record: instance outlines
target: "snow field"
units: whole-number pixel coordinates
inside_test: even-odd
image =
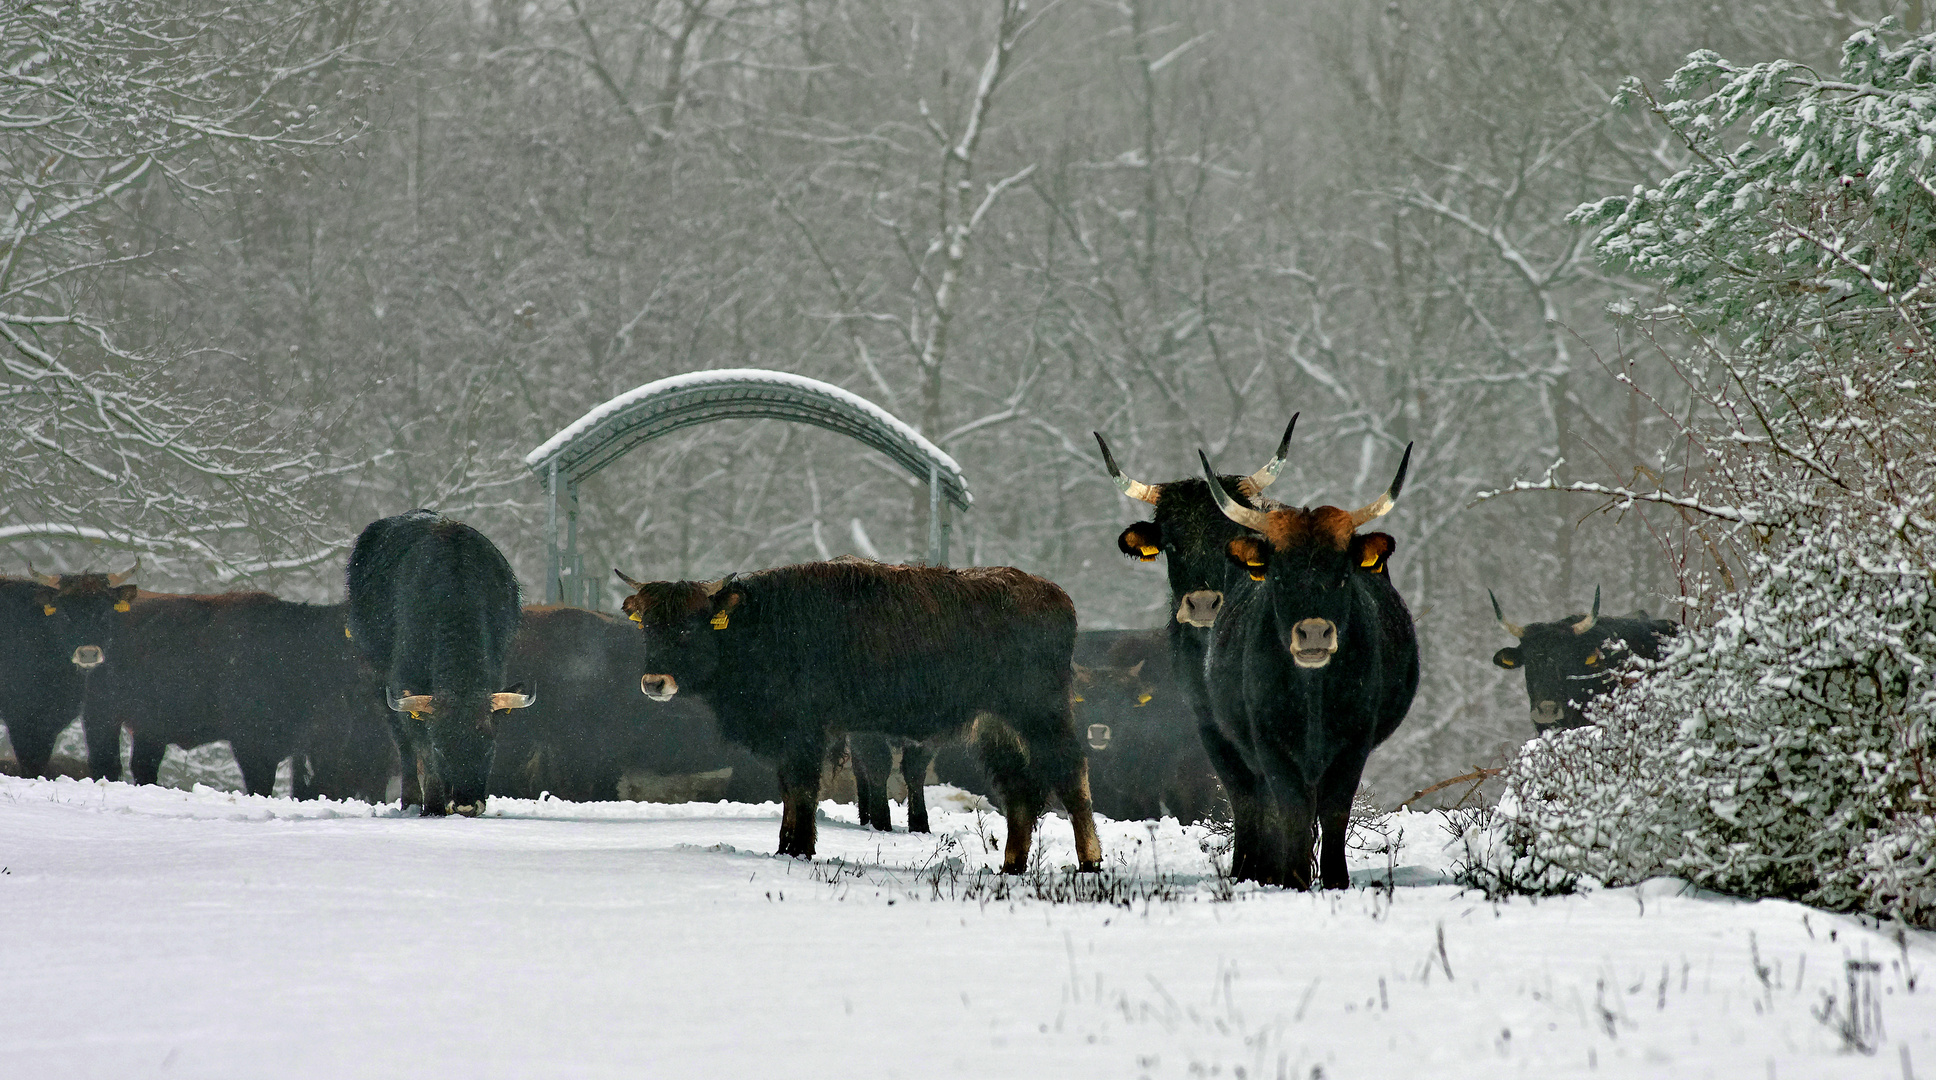
[[[1099,822],[1109,866],[1101,887],[1127,904],[1046,902],[1074,857],[1068,821],[1051,816],[1040,833],[1044,870],[1020,882],[981,872],[999,863],[1003,821],[947,787],[930,789],[936,835],[878,834],[856,826],[853,806],[824,803],[817,861],[776,859],[777,805],[493,801],[485,819],[421,819],[361,803],[299,803],[214,791],[0,777],[0,965],[13,987],[0,1018],[0,1077],[940,1077],[1545,1077],[1890,1078],[1936,1075],[1936,935],[1895,932],[1791,904],[1686,895],[1677,882],[1499,905],[1439,881],[1463,852],[1436,814],[1394,814],[1353,853],[1354,890],[1299,895],[1222,883],[1208,854],[1223,838],[1177,822]],[[1847,1010],[1851,959],[1875,964],[1853,972],[1860,1008]]]

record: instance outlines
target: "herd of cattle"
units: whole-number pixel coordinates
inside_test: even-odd
[[[1104,464],[1121,490],[1155,511],[1119,534],[1123,554],[1166,561],[1173,614],[1162,631],[1078,631],[1073,603],[1056,584],[1009,567],[917,568],[846,558],[691,582],[626,582],[625,620],[566,606],[520,607],[518,583],[502,553],[476,529],[423,509],[371,523],[353,544],[342,605],[307,605],[253,592],[182,596],[144,592],[128,581],[135,571],[0,578],[0,711],[22,775],[46,775],[57,736],[79,715],[92,777],[120,779],[122,731],[130,733],[133,780],[154,784],[166,748],[228,740],[249,792],[270,794],[281,762],[292,759],[294,795],[380,800],[399,783],[401,804],[432,814],[481,814],[488,796],[615,799],[631,775],[710,778],[710,797],[782,803],[781,854],[811,856],[824,768],[844,756],[852,764],[862,822],[888,829],[887,788],[898,749],[913,831],[928,828],[922,789],[929,774],[994,797],[1007,820],[1006,872],[1025,868],[1036,820],[1055,798],[1071,821],[1081,870],[1101,866],[1092,808],[1116,819],[1231,814],[1237,878],[1307,888],[1316,835],[1321,886],[1344,887],[1347,819],[1368,755],[1401,724],[1419,683],[1419,654],[1412,619],[1386,570],[1396,541],[1364,527],[1392,510],[1410,466],[1410,446],[1383,495],[1359,509],[1289,507],[1264,495],[1285,463],[1295,416],[1271,460],[1249,476],[1204,474],[1153,485],[1128,478],[1098,433]],[[1535,730],[1582,725],[1584,704],[1607,689],[1626,652],[1652,659],[1672,625],[1641,613],[1602,618],[1597,590],[1591,613],[1521,627],[1494,613],[1518,643],[1493,657],[1499,667],[1525,670]]]

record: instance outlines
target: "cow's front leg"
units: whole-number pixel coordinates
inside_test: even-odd
[[[783,814],[778,855],[811,858],[815,852],[817,833],[816,816],[819,798],[820,767],[824,752],[822,744],[816,742],[811,746],[792,747],[780,762],[777,771],[782,790]]]

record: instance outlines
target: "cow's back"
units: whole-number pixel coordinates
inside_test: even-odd
[[[1045,690],[1067,686],[1076,633],[1074,605],[1057,585],[1010,568],[940,569],[839,564],[811,564],[768,572],[768,580],[747,583],[752,649],[738,652],[745,665],[736,677],[763,684],[776,699],[791,694],[848,709],[854,728],[895,732],[894,726],[869,727],[887,721],[895,711],[943,693],[979,708],[1000,712],[1013,701],[1037,699]]]
[[[422,510],[374,522],[363,531],[352,551],[347,574],[348,623],[363,654],[393,688],[440,695],[491,693],[502,688],[505,661],[513,644],[521,616],[516,578],[500,551],[476,529]]]

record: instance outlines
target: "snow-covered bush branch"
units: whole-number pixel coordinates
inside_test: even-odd
[[[189,199],[240,179],[266,158],[340,143],[350,131],[316,104],[320,76],[349,57],[355,29],[318,2],[99,1],[87,3],[31,2],[15,6],[0,24],[0,158],[0,317],[0,476],[6,493],[0,543],[84,539],[191,559],[227,578],[301,565],[332,555],[311,488],[327,463],[312,446],[297,446],[262,408],[186,387],[174,367],[181,358],[158,329],[132,316],[122,301],[135,274],[150,273],[165,240],[125,223],[121,203],[158,188]]]
[[[1644,101],[1685,145],[1693,163],[1660,185],[1580,208],[1575,219],[1599,225],[1598,252],[1620,271],[1664,281],[1667,296],[1646,317],[1671,323],[1698,347],[1680,367],[1708,411],[1682,428],[1701,466],[1689,475],[1690,506],[1737,508],[1709,520],[1734,540],[1730,588],[1709,583],[1691,596],[1692,628],[1658,664],[1641,664],[1593,712],[1601,725],[1528,746],[1508,773],[1508,857],[1620,884],[1666,872],[1708,887],[1936,924],[1936,754],[1936,548],[1930,504],[1936,493],[1936,374],[1931,347],[1932,290],[1936,290],[1936,191],[1928,182],[1936,134],[1936,35],[1890,47],[1886,27],[1850,36],[1835,80],[1783,61],[1744,67],[1698,52],[1666,84],[1663,98],[1632,82],[1622,96]]]

